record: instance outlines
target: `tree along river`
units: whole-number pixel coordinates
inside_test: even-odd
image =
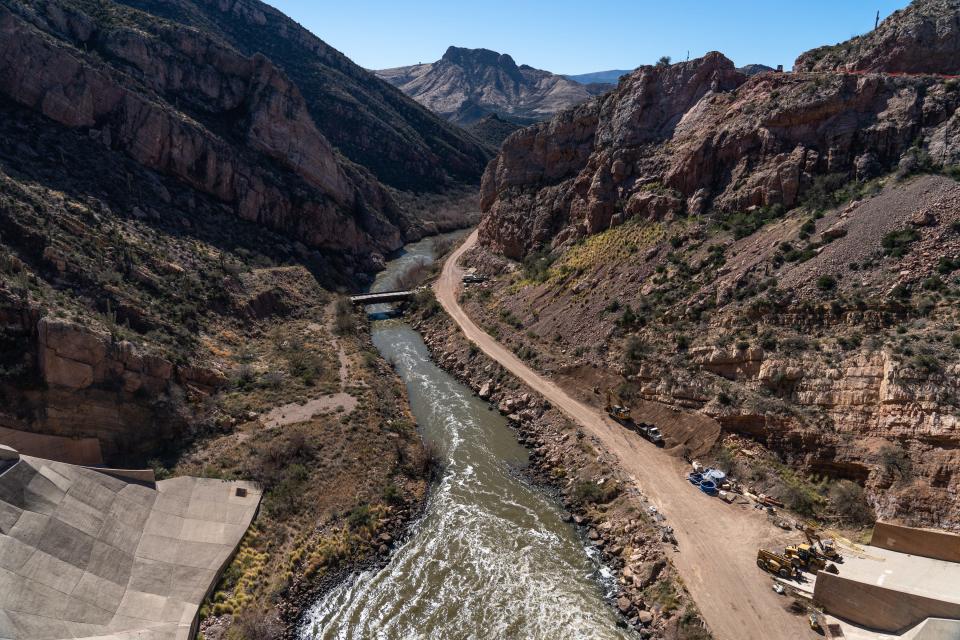
[[[401,320],[376,320],[372,329],[373,342],[384,357],[393,363],[407,387],[412,408],[424,440],[434,444],[445,466],[422,517],[383,567],[362,572],[326,594],[306,614],[301,633],[302,639],[487,639],[630,638],[636,635],[618,625],[617,617],[604,599],[604,589],[611,588],[609,572],[598,564],[595,552],[581,540],[572,524],[563,523],[561,510],[554,500],[524,480],[520,474],[528,458],[504,418],[432,362],[419,334]],[[370,291],[395,289],[396,278],[417,260],[431,260],[432,239],[409,244],[378,276]]]

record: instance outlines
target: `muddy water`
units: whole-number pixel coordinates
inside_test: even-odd
[[[374,322],[373,341],[384,357],[393,362],[407,386],[412,407],[424,438],[437,446],[446,469],[433,492],[423,518],[383,568],[364,572],[329,593],[308,612],[302,632],[302,639],[376,639],[617,638],[635,637],[617,625],[616,617],[604,600],[604,569],[599,566],[572,526],[562,522],[558,506],[519,475],[528,458],[502,417],[477,398],[469,390],[433,364],[419,335],[399,319]],[[430,240],[411,245],[379,277],[372,290],[390,290],[393,279],[409,262],[430,254]]]

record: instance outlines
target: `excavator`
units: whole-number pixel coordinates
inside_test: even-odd
[[[809,544],[796,544],[798,545],[787,546],[784,551],[784,556],[791,561],[794,566],[812,573],[822,570],[835,574],[839,573],[836,565],[829,561],[824,557],[820,555],[815,547]]]
[[[815,554],[827,560],[839,563],[843,563],[843,559],[837,550],[832,540],[825,540],[820,537],[812,526],[806,525],[802,530],[809,544],[800,546],[809,546]]]
[[[614,397],[610,390],[607,390],[606,395],[606,401],[605,410],[611,418],[620,423],[628,423],[632,422],[632,418],[630,410],[627,407],[620,404],[614,403]]]

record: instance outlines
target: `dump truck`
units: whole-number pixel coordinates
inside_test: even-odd
[[[632,418],[630,410],[625,406],[614,402],[614,395],[608,390],[606,393],[606,401],[605,410],[611,418],[621,423],[627,423],[632,422]]]
[[[783,578],[796,578],[798,569],[794,566],[791,560],[784,556],[763,548],[758,550],[757,559],[757,565],[762,569],[771,573],[778,575]]]

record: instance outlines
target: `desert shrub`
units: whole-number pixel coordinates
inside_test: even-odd
[[[881,245],[886,255],[892,257],[901,257],[909,252],[909,246],[920,238],[919,234],[914,228],[905,228],[900,230],[890,232],[885,235],[881,241]]]
[[[549,276],[550,268],[555,259],[548,250],[544,249],[530,254],[523,260],[523,271],[524,277],[535,282],[544,282]]]
[[[237,388],[244,391],[252,389],[256,380],[256,375],[252,367],[248,364],[242,364],[237,370],[234,379],[234,383]]]
[[[679,351],[686,351],[689,347],[691,342],[689,337],[683,334],[678,334],[675,339],[676,349]]]
[[[762,207],[746,212],[736,212],[731,214],[722,222],[722,226],[727,229],[732,230],[735,238],[738,239],[744,238],[752,234],[767,223],[780,217],[785,213],[785,208],[779,204],[766,207]]]
[[[420,312],[424,317],[429,318],[441,310],[441,305],[437,300],[432,289],[426,288],[416,292],[411,301],[411,306],[416,310]]]
[[[160,481],[170,477],[170,472],[159,458],[155,458],[147,461],[147,466],[153,470],[156,480]]]
[[[247,607],[235,619],[227,634],[228,640],[273,640],[283,636],[284,627],[271,612],[252,607]]]
[[[618,321],[619,325],[625,328],[631,328],[636,326],[642,324],[641,317],[637,315],[629,305],[627,305],[623,313]]]
[[[608,482],[601,485],[593,481],[585,480],[577,482],[574,486],[571,497],[574,503],[581,506],[591,503],[597,503],[602,504],[610,501],[617,495],[618,491],[613,482]]]
[[[854,191],[851,187],[848,175],[843,173],[831,173],[816,177],[811,185],[804,194],[801,203],[808,211],[819,212],[842,204],[852,197]]]
[[[816,515],[824,500],[823,496],[811,485],[792,473],[787,473],[782,476],[783,484],[782,499],[788,508],[804,516],[812,517]]]
[[[951,258],[944,256],[939,258],[937,265],[937,272],[943,275],[947,275],[960,268],[960,256],[951,259]]]
[[[908,480],[912,475],[912,463],[908,455],[899,445],[893,444],[883,445],[879,453],[879,461],[883,471],[887,476],[902,480]]]
[[[347,518],[347,523],[352,530],[358,530],[369,526],[373,520],[373,515],[368,504],[363,504],[351,510]]]
[[[346,296],[339,296],[335,304],[335,318],[334,327],[336,332],[340,335],[345,335],[354,333],[356,329],[356,320],[351,302]]]
[[[625,360],[629,363],[634,363],[640,361],[650,348],[644,340],[636,336],[631,336],[626,339],[624,350],[624,354]]]
[[[827,274],[819,276],[816,282],[818,289],[825,292],[834,290],[836,288],[837,282],[836,278],[834,276]]]
[[[448,253],[453,249],[457,242],[454,237],[446,236],[439,236],[432,239],[431,244],[431,253],[436,258],[442,257]]]
[[[661,67],[665,67],[670,65],[672,60],[670,56],[665,55],[660,57],[657,61],[656,66]]]
[[[850,524],[858,526],[865,526],[871,524],[875,521],[875,516],[873,511],[866,499],[864,489],[858,484],[848,480],[840,480],[831,486],[829,493],[830,500],[837,514]]]

